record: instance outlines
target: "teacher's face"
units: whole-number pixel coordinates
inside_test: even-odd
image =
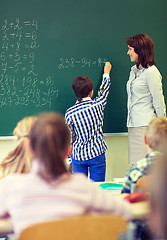
[[[131,62],[137,62],[138,60],[138,55],[134,50],[134,48],[128,45],[128,50],[127,54],[130,56]]]

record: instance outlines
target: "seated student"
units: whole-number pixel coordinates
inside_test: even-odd
[[[148,222],[151,230],[154,237],[154,239],[159,239],[167,240],[167,213],[166,211],[167,195],[167,155],[166,152],[158,161],[154,168],[153,169],[150,180],[150,212],[148,218]]]
[[[125,182],[122,191],[122,193],[128,193],[132,192],[135,185],[139,179],[143,176],[149,175],[150,168],[154,163],[156,161],[156,157],[160,155],[161,149],[163,144],[167,142],[167,118],[165,117],[157,117],[152,120],[147,127],[144,139],[146,146],[147,144],[148,149],[148,153],[144,159],[140,160],[131,167],[128,171],[125,177]]]
[[[110,63],[106,61],[104,69],[103,79],[96,98],[92,100],[93,92],[93,83],[91,79],[85,76],[79,76],[74,79],[72,86],[75,94],[77,98],[77,101],[74,106],[70,107],[66,112],[65,119],[71,131],[72,140],[73,144],[72,155],[72,170],[74,174],[78,172],[83,173],[88,177],[88,170],[90,173],[90,178],[96,182],[105,181],[106,163],[105,156],[105,152],[107,148],[104,138],[103,133],[103,122],[104,112],[110,87],[110,79],[109,75],[112,67]]]
[[[0,179],[6,176],[7,174],[12,173],[25,173],[29,172],[31,167],[32,155],[27,149],[27,144],[28,140],[27,137],[30,133],[30,131],[37,119],[38,118],[34,116],[24,117],[21,121],[19,121],[13,132],[14,136],[18,137],[17,138],[18,143],[16,147],[11,151],[9,153],[0,163]]]
[[[11,174],[5,177],[0,183],[0,215],[1,217],[7,213],[10,215],[14,226],[14,231],[19,234],[23,229],[33,224],[53,219],[81,215],[87,212],[108,213],[118,215],[123,217],[126,219],[131,219],[132,215],[131,205],[124,199],[113,196],[106,191],[97,186],[83,174],[72,174],[68,173],[65,164],[65,160],[70,150],[70,134],[69,129],[64,120],[60,115],[53,113],[40,115],[31,131],[29,147],[34,156],[32,163],[32,169],[30,173],[26,174]]]

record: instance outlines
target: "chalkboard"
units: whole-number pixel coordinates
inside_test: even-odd
[[[127,54],[127,46],[125,42],[125,38],[141,32],[148,34],[154,40],[155,56],[157,65],[163,77],[163,84],[165,99],[166,97],[166,85],[167,71],[166,60],[167,46],[166,42],[167,36],[167,30],[166,26],[167,18],[166,12],[167,6],[166,0],[139,0],[90,0],[22,0],[1,0],[0,15],[0,130],[0,136],[10,136],[17,122],[25,116],[34,115],[45,111],[56,111],[64,114],[67,109],[75,103],[76,99],[72,90],[71,85],[74,78],[79,75],[87,75],[94,81],[94,97],[100,85],[105,61],[111,61],[113,68],[111,74],[111,88],[105,112],[104,125],[104,132],[109,133],[126,132],[126,118],[127,112],[126,103],[127,99],[126,90],[126,84],[132,64]]]

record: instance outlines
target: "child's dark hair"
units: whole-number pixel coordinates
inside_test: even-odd
[[[36,123],[32,129],[30,136],[30,144],[32,149],[34,153],[34,157],[40,162],[41,169],[42,171],[38,173],[44,178],[48,179],[51,178],[51,179],[56,177],[66,172],[67,172],[67,170],[64,161],[65,156],[64,155],[68,148],[70,144],[70,133],[69,129],[61,115],[54,113],[47,113],[40,115]]]
[[[75,78],[72,84],[72,87],[76,96],[79,102],[80,100],[81,102],[82,98],[87,97],[92,90],[93,88],[93,83],[91,79],[85,76],[79,76]]]
[[[148,66],[156,65],[155,64],[154,55],[153,42],[151,38],[147,35],[143,33],[133,36],[126,39],[126,43],[131,47],[133,47],[136,54],[138,54],[137,68],[141,64],[143,68],[148,68]]]

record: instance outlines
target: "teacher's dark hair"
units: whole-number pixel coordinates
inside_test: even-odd
[[[68,127],[65,122],[63,117],[61,115],[54,113],[46,113],[41,115],[40,115],[38,119],[32,129],[30,136],[30,145],[33,151],[35,159],[40,162],[39,166],[39,175],[45,179],[53,179],[66,172],[67,171],[64,160],[66,151],[67,152],[70,145],[70,132]]]
[[[144,68],[148,68],[148,66],[151,66],[156,64],[154,59],[154,55],[153,42],[151,38],[147,35],[143,33],[133,36],[126,39],[126,43],[131,47],[133,47],[136,54],[138,54],[138,59],[137,64],[136,64],[139,69],[139,67],[140,63]]]

